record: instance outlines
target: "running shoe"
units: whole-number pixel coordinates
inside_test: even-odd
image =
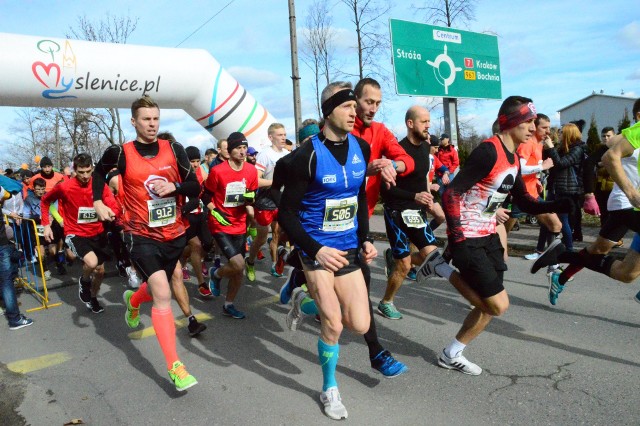
[[[217,278],[215,275],[215,271],[219,268],[211,267],[209,271],[209,289],[211,293],[214,297],[216,297],[220,295],[220,288],[221,278]]]
[[[346,419],[348,416],[347,410],[341,401],[341,397],[339,391],[337,387],[330,387],[325,391],[321,392],[320,396],[320,400],[324,406],[324,411],[327,416],[332,419],[337,420]]]
[[[201,267],[203,277],[207,277],[208,275],[208,269],[203,260],[202,265],[202,269]]]
[[[247,260],[245,258],[245,266],[247,278],[249,281],[254,282],[256,278],[255,271],[255,265],[253,265],[249,264]]]
[[[214,266],[217,268],[221,267],[221,257],[218,255],[217,254],[214,258]]]
[[[291,307],[287,315],[286,319],[286,323],[289,330],[293,331],[297,330],[298,325],[302,323],[303,317],[301,309],[301,304],[303,300],[307,297],[307,295],[302,288],[295,288],[292,293],[291,300]]]
[[[283,274],[277,272],[277,266],[274,265],[271,267],[270,274],[273,276],[278,278],[283,277]]]
[[[443,368],[457,370],[465,374],[472,375],[479,375],[482,373],[482,369],[477,365],[473,363],[468,360],[461,354],[456,357],[452,358],[447,357],[443,349],[438,359],[438,365]]]
[[[412,267],[409,271],[406,278],[412,281],[417,281],[417,271],[415,267]]]
[[[548,294],[550,303],[555,306],[560,293],[563,291],[565,286],[559,283],[560,273],[552,272],[549,276],[549,292]]]
[[[66,275],[67,271],[65,266],[63,262],[56,262],[56,271],[58,275]]]
[[[556,265],[552,265],[547,267],[547,275],[548,275],[555,272],[556,273],[561,274],[564,272],[564,268],[561,265],[557,264]],[[575,276],[570,276],[572,277],[568,278],[567,282],[570,282],[574,280]]]
[[[393,320],[398,320],[403,318],[402,314],[397,310],[395,306],[392,302],[386,303],[380,301],[377,308],[380,314],[386,318]]]
[[[395,266],[395,261],[393,258],[392,251],[390,248],[386,248],[384,252],[385,263],[385,267],[384,271],[387,278],[393,273]]]
[[[25,315],[20,315],[19,319],[18,320],[14,322],[9,324],[9,329],[12,330],[17,330],[22,328],[27,327],[33,324],[33,320],[24,316]]]
[[[197,384],[197,380],[191,375],[187,371],[183,363],[179,361],[175,361],[173,364],[172,369],[168,371],[169,376],[178,391],[183,391]]]
[[[266,257],[265,256],[262,251],[263,250],[258,250],[257,257],[256,255],[257,260],[262,260]]]
[[[223,306],[223,315],[231,317],[235,319],[243,319],[247,316],[241,311],[237,310],[233,304],[227,306]]]
[[[209,288],[206,284],[203,284],[198,286],[198,291],[200,295],[201,296],[205,298],[211,298],[214,296],[213,295]]]
[[[545,266],[554,265],[558,263],[557,257],[562,253],[566,251],[566,247],[561,241],[560,239],[554,239],[549,246],[540,256],[534,263],[531,268],[530,272],[534,274],[540,269]]]
[[[277,250],[277,258],[275,268],[275,272],[279,274],[281,276],[283,276],[285,264],[285,259],[287,252],[286,248],[283,246],[279,246]]]
[[[540,257],[541,253],[540,253],[536,251],[536,252],[524,255],[524,259],[529,260],[536,260]]]
[[[417,282],[421,284],[430,278],[437,276],[436,269],[437,266],[446,263],[446,261],[440,254],[438,250],[434,250],[424,261],[418,269],[417,278]]]
[[[640,292],[639,292],[635,295],[634,300],[639,303],[640,303]]]
[[[182,268],[182,272],[183,280],[186,281],[191,279],[190,274],[187,268],[185,267]]]
[[[97,298],[93,297],[95,298],[91,298],[90,302],[87,304],[87,308],[91,310],[92,312],[97,314],[100,313],[104,312],[104,309],[100,304]]]
[[[408,367],[401,362],[396,360],[391,354],[388,350],[382,350],[375,358],[371,359],[371,368],[379,372],[384,376],[388,378],[392,378],[400,375],[407,371],[408,371]]]
[[[291,299],[293,290],[293,279],[294,269],[292,268],[289,273],[287,280],[282,286],[279,293],[279,298],[280,304],[288,304]]]
[[[133,267],[129,266],[130,267],[126,267],[126,273],[128,277],[128,283],[131,288],[139,288],[141,284],[141,280],[137,274],[136,270]]]
[[[84,304],[90,303],[91,299],[91,283],[86,284],[82,282],[82,277],[80,277],[78,281],[79,287],[78,293],[79,297],[79,298]]]
[[[135,291],[130,290],[126,290],[123,294],[123,298],[126,309],[125,316],[125,320],[129,328],[137,328],[140,322],[139,313],[139,308],[133,308],[130,303],[130,300]]]
[[[193,321],[189,321],[188,328],[189,335],[192,337],[195,337],[205,330],[206,330],[207,326],[204,324],[199,322],[194,317]]]
[[[48,269],[44,271],[44,279],[50,279],[51,277],[51,273]]]

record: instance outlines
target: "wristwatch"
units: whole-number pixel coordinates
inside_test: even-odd
[[[176,189],[176,193],[180,190],[181,186],[182,185],[178,182],[174,182],[175,187]]]

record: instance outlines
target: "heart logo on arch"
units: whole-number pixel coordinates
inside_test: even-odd
[[[48,88],[57,87],[61,78],[61,74],[59,66],[55,63],[45,64],[39,61],[32,64],[32,73],[41,84]],[[51,85],[48,83],[53,83],[55,80],[55,84]]]

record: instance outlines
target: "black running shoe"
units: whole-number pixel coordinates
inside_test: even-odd
[[[104,312],[104,308],[100,305],[97,299],[98,298],[91,298],[90,302],[86,306],[94,313],[100,313]]]
[[[198,335],[205,330],[206,330],[207,326],[205,324],[201,323],[200,323],[196,320],[189,322],[188,327],[189,334],[192,338]]]
[[[567,250],[565,246],[560,239],[554,239],[549,246],[536,260],[532,266],[530,272],[534,274],[543,267],[558,264],[558,256]]]
[[[57,274],[60,275],[66,275],[67,271],[65,267],[64,263],[58,262],[56,264]]]

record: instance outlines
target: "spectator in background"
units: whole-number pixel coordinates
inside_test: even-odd
[[[558,200],[564,198],[570,198],[578,211],[583,204],[584,198],[583,173],[583,162],[586,150],[586,145],[581,139],[581,134],[577,125],[570,123],[563,126],[559,147],[555,148],[550,138],[544,139],[544,153],[553,160],[553,168],[549,169],[553,184],[553,199]],[[558,215],[562,223],[563,242],[569,251],[573,250],[573,238],[572,231],[582,239],[581,224],[576,222],[576,215],[564,213]]]
[[[440,145],[436,154],[441,163],[449,169],[449,179],[452,180],[459,170],[459,158],[457,150],[454,146],[450,144],[450,139],[448,134],[444,133],[440,136]],[[441,196],[448,185],[440,181],[441,185],[439,191]]]
[[[8,322],[10,330],[15,330],[32,325],[33,321],[20,313],[15,290],[13,282],[13,278],[17,276],[18,271],[16,258],[17,251],[13,243],[7,237],[6,232],[0,232],[0,293],[4,302],[5,310],[5,316]],[[16,197],[19,198],[19,194],[13,197],[0,186],[0,205],[4,210],[4,204],[5,200]]]

